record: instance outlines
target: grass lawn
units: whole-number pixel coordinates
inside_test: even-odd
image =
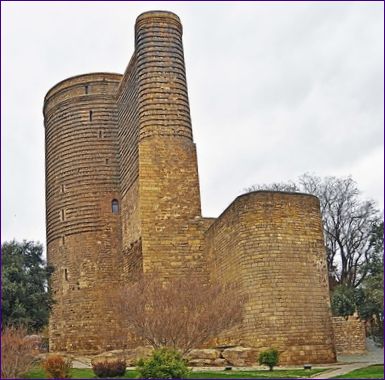
[[[96,378],[95,374],[93,373],[92,369],[72,369],[71,372],[72,378],[77,379],[89,379]],[[42,379],[47,378],[44,371],[41,367],[35,367],[34,369],[29,372],[27,372],[29,373],[23,377],[26,379]],[[120,378],[136,378],[138,372],[134,371],[126,371],[126,375]],[[118,378],[120,377],[115,377]]]
[[[340,378],[361,379],[383,379],[384,377],[384,365],[372,365],[367,367],[355,370],[346,374],[339,376],[335,378]]]
[[[319,369],[305,370],[301,369],[285,370],[280,370],[278,369],[273,371],[266,370],[252,371],[223,371],[201,372],[193,372],[190,377],[191,378],[201,379],[216,378],[229,378],[227,379],[236,378],[252,378],[256,379],[271,378],[306,378],[312,375],[323,372],[325,369]]]
[[[189,378],[203,379],[216,378],[256,378],[254,379],[262,378],[299,378],[303,377],[307,378],[326,369],[319,369],[305,370],[301,369],[285,370],[280,370],[278,369],[273,371],[264,370],[256,371],[222,371],[200,372],[193,372]],[[72,378],[85,379],[96,378],[92,370],[90,369],[72,369]],[[24,377],[27,379],[38,379],[46,378],[43,369],[37,367],[31,371]],[[138,372],[129,370],[131,371],[126,371],[125,376],[121,377],[126,379],[131,378],[137,378]]]

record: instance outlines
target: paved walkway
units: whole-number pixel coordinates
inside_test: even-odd
[[[372,340],[367,339],[367,353],[359,355],[338,355],[338,362],[334,365],[330,366],[335,368],[334,370],[326,371],[312,378],[316,379],[327,379],[334,378],[337,376],[345,374],[357,369],[363,368],[375,364],[384,364],[384,349],[378,347],[374,344]]]

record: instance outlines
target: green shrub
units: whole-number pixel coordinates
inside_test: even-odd
[[[331,299],[331,306],[333,315],[338,316],[349,317],[347,316],[353,315],[356,309],[356,299],[358,294],[356,290],[350,287],[343,285],[338,285],[334,290]]]
[[[126,364],[125,360],[121,359],[114,359],[108,358],[110,359],[98,360],[92,363],[92,369],[96,376],[100,378],[111,377],[124,376],[126,369]]]
[[[70,371],[72,367],[72,363],[71,359],[62,357],[61,355],[54,354],[47,357],[43,363],[43,367],[48,377],[53,379],[62,378],[71,378]]]
[[[146,360],[140,359],[137,364],[136,368],[139,373],[139,378],[152,379],[158,378],[163,379],[178,379],[185,378],[189,375],[189,370],[180,353],[171,349],[162,348],[154,351],[151,357]]]
[[[259,357],[259,364],[268,366],[270,371],[272,371],[274,366],[276,366],[278,363],[279,358],[279,354],[277,350],[275,349],[271,349],[264,351],[260,352]]]

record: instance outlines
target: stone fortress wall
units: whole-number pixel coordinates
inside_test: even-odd
[[[334,360],[332,324],[331,324],[326,261],[318,198],[307,194],[259,191],[239,196],[208,229],[206,236],[207,252],[211,277],[222,282],[238,282],[241,290],[248,298],[245,308],[244,321],[238,332],[238,341],[234,343],[263,350],[273,347],[281,349],[280,361],[285,363],[318,362],[330,362]]]
[[[331,362],[335,360],[324,248],[318,199],[310,195],[278,192],[256,192],[238,197],[217,219],[202,217],[201,212],[196,149],[193,140],[182,41],[182,26],[178,17],[171,12],[155,11],[144,13],[137,18],[135,29],[135,50],[124,75],[103,73],[87,74],[67,79],[51,89],[45,99],[44,109],[46,140],[47,251],[49,263],[56,267],[51,284],[56,302],[50,322],[50,349],[74,352],[98,352],[122,347],[122,328],[114,319],[106,300],[110,291],[118,286],[135,280],[144,273],[156,272],[164,280],[192,272],[206,281],[237,282],[241,293],[248,296],[242,325],[218,338],[218,342],[244,344],[261,350],[273,346],[281,351],[281,363]]]
[[[350,354],[348,355],[357,354],[362,354],[366,352],[366,335],[365,322],[361,320],[357,315],[346,317],[334,317],[332,318],[336,352],[339,354]]]

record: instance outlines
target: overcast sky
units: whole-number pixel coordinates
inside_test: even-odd
[[[54,84],[70,76],[98,71],[123,73],[133,52],[135,19],[143,11],[158,9],[173,11],[179,15],[184,27],[184,47],[194,138],[197,145],[203,215],[217,217],[244,188],[254,184],[295,179],[305,171],[320,175],[353,176],[365,197],[374,199],[383,208],[383,179],[384,71],[384,6],[382,2],[307,2],[188,3],[178,2],[11,2],[1,3],[2,52],[1,175],[2,241],[14,238],[45,241],[44,160],[44,134],[42,108],[44,95]]]

